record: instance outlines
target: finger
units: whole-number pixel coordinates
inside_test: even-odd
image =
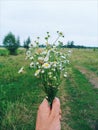
[[[58,115],[54,116],[55,117],[52,119],[57,120],[61,121],[62,120],[62,116],[61,115]]]
[[[50,107],[48,102],[45,98],[41,104],[40,104],[39,108],[39,112],[45,113],[49,114],[50,112]]]
[[[60,100],[57,98],[55,98],[53,102],[52,107],[51,115],[54,116],[59,115],[60,111]]]

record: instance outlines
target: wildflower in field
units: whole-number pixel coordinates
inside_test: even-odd
[[[48,72],[48,75],[52,75],[52,72]]]
[[[61,58],[66,59],[66,57],[62,55]]]
[[[31,56],[31,52],[29,51],[27,51],[26,54],[29,58]]]
[[[57,62],[55,60],[53,63],[53,67],[57,67]]]
[[[45,63],[41,66],[46,69],[47,69],[51,67],[49,63]]]
[[[37,41],[34,41],[35,45],[30,45],[30,47],[28,51],[26,53],[26,59],[27,59],[31,62],[29,67],[34,70],[34,75],[35,77],[41,79],[39,80],[42,87],[46,94],[48,100],[51,105],[54,98],[55,97],[61,83],[61,77],[62,77],[66,78],[67,76],[66,68],[68,63],[69,63],[68,56],[69,55],[68,53],[71,53],[70,51],[67,53],[64,53],[62,52],[60,48],[55,45],[55,44],[58,40],[60,37],[64,37],[63,33],[58,31],[57,32],[58,36],[56,40],[51,44],[49,44],[49,40],[50,36],[49,32],[47,32],[47,36],[45,38],[46,42],[45,43],[45,47],[43,48],[39,48],[39,39],[37,36]],[[22,67],[19,71],[18,73],[22,73],[22,72],[24,68]],[[61,76],[62,75],[64,76]]]
[[[44,60],[44,62],[47,62],[49,60],[49,56],[46,56]]]
[[[64,75],[65,79],[67,76],[67,72],[65,72]]]
[[[31,49],[33,47],[33,43],[30,43],[29,46]]]
[[[47,54],[47,51],[45,50],[40,54],[45,55]]]
[[[30,64],[30,68],[34,67],[34,62],[31,62]]]
[[[38,57],[38,62],[41,64],[45,63],[44,62],[44,58],[42,57]]]
[[[41,71],[42,75],[45,71],[43,70]]]
[[[22,73],[24,69],[24,67],[20,67],[22,68],[18,71],[18,73]]]
[[[30,60],[33,60],[35,58],[32,56],[31,55]]]
[[[40,70],[36,70],[35,75],[36,76],[38,76],[41,70],[39,69]]]

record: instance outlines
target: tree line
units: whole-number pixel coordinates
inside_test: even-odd
[[[17,39],[14,34],[11,32],[10,32],[4,37],[3,42],[3,47],[4,47],[10,51],[8,52],[12,55],[15,55],[17,53],[17,49],[20,47],[22,47],[20,43],[20,38],[18,35]],[[24,41],[23,47],[27,49],[29,49],[29,45],[31,42],[30,37],[29,37],[25,40]]]
[[[20,41],[20,39],[18,35],[17,39],[14,34],[11,32],[10,32],[4,37],[3,42],[3,46],[8,49],[11,55],[15,55],[17,51],[17,50],[19,47],[23,47],[27,50],[29,49],[29,44],[30,46],[31,40],[29,36],[25,41],[24,39],[24,41],[22,46],[21,46]],[[64,45],[63,42],[58,42],[59,44],[58,43],[57,47],[62,48],[79,48],[77,49],[82,48],[93,48],[93,49],[96,47],[88,47],[77,45],[74,44],[74,41],[68,41],[67,44]],[[41,44],[38,46],[43,48],[46,46],[43,44]]]

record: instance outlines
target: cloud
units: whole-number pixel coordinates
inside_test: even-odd
[[[21,42],[29,36],[33,37],[34,38],[40,35],[40,36],[44,36],[46,31],[50,31],[53,36],[55,37],[55,33],[58,29],[59,30],[64,32],[66,36],[65,38],[69,40],[73,39],[78,44],[84,44],[89,46],[94,45],[98,46],[98,38],[97,40],[98,32],[98,15],[97,0],[89,0],[84,1],[80,0],[79,1],[75,0],[71,1],[72,0],[53,0],[55,1],[49,0],[27,0],[29,1],[21,0],[13,0],[15,1],[9,0],[1,0],[0,3],[0,35],[1,33],[0,41],[2,41],[2,38],[10,31],[12,31],[15,35],[19,35],[21,39]]]

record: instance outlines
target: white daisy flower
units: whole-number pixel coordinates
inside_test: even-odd
[[[52,75],[52,72],[48,72],[48,75]]]
[[[56,47],[56,45],[53,45],[54,50]]]
[[[61,70],[62,70],[62,67],[58,68]]]
[[[30,43],[29,46],[30,48],[33,47],[33,43]]]
[[[49,78],[52,78],[52,75],[49,75]]]
[[[30,68],[34,67],[34,62],[31,62],[30,64]]]
[[[73,50],[68,50],[68,53],[71,53],[72,51]]]
[[[57,70],[54,68],[51,70],[55,72]]]
[[[67,76],[67,72],[65,72],[64,75],[65,79]]]
[[[56,86],[53,86],[53,88],[56,88]]]
[[[39,70],[41,67],[42,66],[38,66]]]
[[[22,67],[18,72],[18,73],[22,73],[24,69],[24,67]]]
[[[56,76],[54,76],[53,79],[56,80]]]
[[[31,51],[27,51],[26,53],[27,57],[30,57],[31,55]]]
[[[51,67],[49,63],[45,63],[41,66],[46,69],[47,69]]]
[[[33,60],[35,58],[32,56],[31,55],[30,60]]]
[[[44,62],[46,62],[50,59],[49,58],[47,55],[44,60]]]
[[[39,65],[39,62],[36,62],[36,65]]]
[[[39,61],[43,61],[45,59],[42,57],[38,57],[38,58]]]
[[[56,67],[57,66],[57,62],[55,60],[53,63],[53,67]]]
[[[41,73],[44,73],[46,71],[42,70]]]
[[[47,52],[47,54],[44,60],[46,62],[49,60],[50,50]]]
[[[40,69],[36,70],[36,71],[34,75],[37,76],[39,75],[37,74],[39,74],[41,70]]]
[[[47,51],[44,51],[40,54],[45,55],[47,54]]]
[[[66,59],[66,57],[62,55],[61,58]]]

